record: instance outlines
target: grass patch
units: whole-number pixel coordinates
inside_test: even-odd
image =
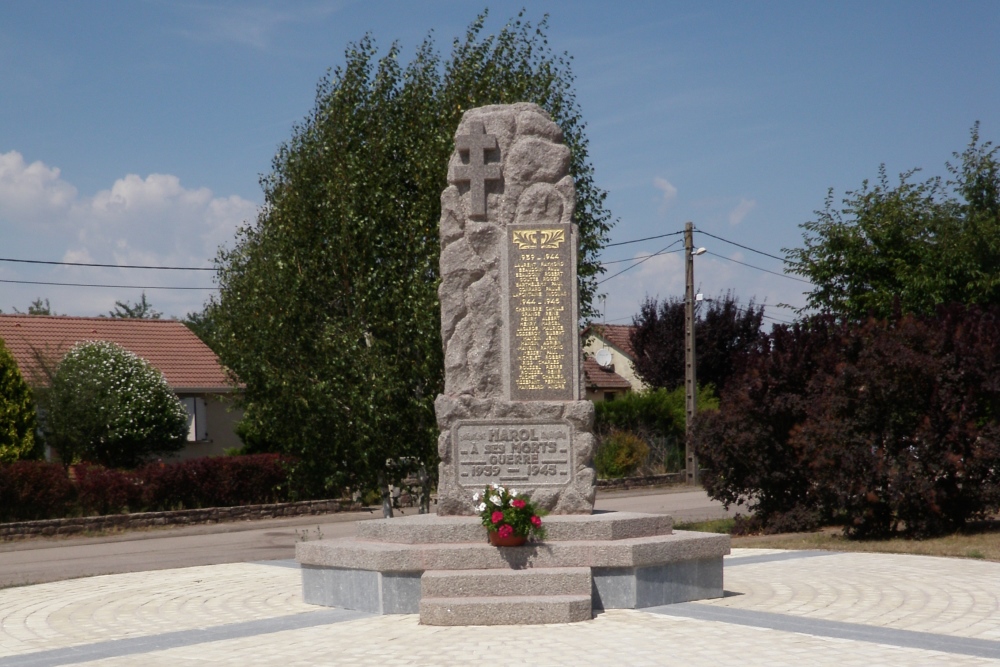
[[[727,534],[731,533],[734,525],[734,519],[728,518],[724,519],[720,519],[704,521],[688,522],[682,522],[674,525],[674,529],[681,530]]]
[[[1000,521],[995,520],[972,526],[961,532],[942,537],[919,540],[899,537],[881,540],[852,540],[844,537],[839,527],[827,527],[815,532],[738,537],[732,537],[732,547],[737,548],[757,548],[884,553],[921,555],[944,557],[967,558],[1000,562]]]

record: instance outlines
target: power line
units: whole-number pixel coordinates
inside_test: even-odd
[[[678,240],[662,249],[656,253],[650,255],[637,261],[633,264],[620,271],[597,282],[598,285],[626,272],[652,258],[664,254],[670,254],[683,251],[680,249],[667,252],[668,249],[681,241]]]
[[[145,290],[214,290],[214,287],[190,287],[168,286],[145,286],[123,285],[91,284],[68,283],[58,282],[29,281],[0,279],[0,283],[23,284],[35,285],[58,286],[87,287],[92,288],[138,289]]]
[[[809,284],[813,284],[810,281],[776,272],[729,258],[710,251],[706,251],[707,254],[735,263],[767,273],[788,279]]]
[[[645,241],[652,240],[683,234],[683,231],[679,231],[670,233],[622,242],[611,243],[604,246],[605,248],[637,243]]]
[[[730,244],[758,254],[784,262],[786,261],[784,258],[762,251],[737,243],[721,237],[699,229],[697,229],[698,232],[705,235]]]
[[[94,263],[50,261],[21,259],[9,258],[0,258],[0,261],[5,262],[64,266],[94,267],[107,268],[141,269],[158,270],[212,271],[216,268],[191,267],[157,266],[125,265],[121,265]]]

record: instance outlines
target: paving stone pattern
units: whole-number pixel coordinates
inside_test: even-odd
[[[727,598],[668,606],[649,611],[615,610],[599,613],[592,621],[511,628],[422,626],[415,615],[371,616],[316,608],[300,602],[299,577],[294,568],[260,564],[237,564],[108,576],[0,590],[0,667],[74,664],[115,666],[246,665],[293,667],[309,665],[722,665],[751,666],[854,665],[956,666],[1000,665],[1000,563],[878,554],[826,554],[736,549],[726,565]]]

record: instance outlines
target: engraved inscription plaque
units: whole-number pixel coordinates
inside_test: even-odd
[[[510,395],[512,400],[577,400],[574,380],[576,347],[572,338],[575,328],[573,303],[574,257],[575,248],[570,224],[552,224],[540,226],[508,226],[508,267],[510,378]]]
[[[571,442],[572,427],[568,422],[556,421],[526,422],[522,420],[497,420],[491,421],[461,420],[453,426],[452,435],[458,472],[458,485],[464,488],[479,489],[492,482],[510,485],[523,485],[532,487],[565,485],[572,479]]]

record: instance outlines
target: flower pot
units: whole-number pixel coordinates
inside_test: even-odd
[[[501,547],[509,547],[522,546],[527,540],[527,536],[516,535],[516,534],[502,539],[496,531],[488,531],[489,541],[492,546]]]

